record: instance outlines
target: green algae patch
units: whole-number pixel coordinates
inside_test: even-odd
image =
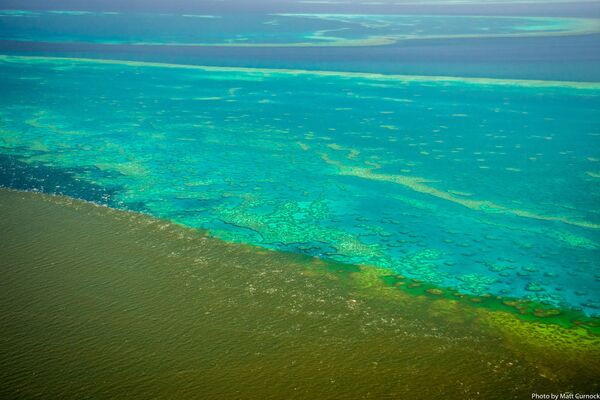
[[[365,266],[360,271],[352,274],[353,282],[360,288],[359,292],[362,297],[381,300],[390,307],[402,307],[417,312],[427,320],[458,326],[474,324],[479,328],[486,330],[490,336],[501,340],[504,345],[518,353],[527,353],[525,357],[534,365],[539,374],[552,380],[560,380],[561,374],[575,380],[575,370],[580,370],[580,366],[585,365],[590,376],[600,376],[600,366],[597,362],[600,356],[600,319],[585,316],[582,312],[565,309],[558,309],[527,300],[504,298],[487,294],[475,296],[457,292],[451,288],[445,289],[400,275],[392,274],[383,269]]]
[[[366,296],[374,296],[392,299],[405,299],[416,298],[421,302],[426,301],[432,304],[438,304],[449,303],[451,308],[455,311],[459,306],[464,314],[471,314],[481,312],[474,310],[479,309],[483,312],[509,314],[521,321],[529,323],[547,325],[555,325],[564,330],[559,332],[566,332],[570,329],[586,331],[592,337],[600,337],[600,319],[596,317],[589,317],[579,311],[567,309],[560,309],[534,301],[522,299],[515,299],[485,294],[476,296],[458,292],[450,288],[442,288],[427,282],[397,274],[391,274],[386,269],[369,266],[361,266],[359,271],[353,272],[351,276],[352,280],[359,288],[369,290],[361,292]],[[549,327],[550,332],[554,331]]]
[[[595,355],[600,357],[600,336],[581,326],[574,326],[569,328],[556,324],[549,324],[536,321],[528,321],[520,319],[516,315],[505,312],[491,312],[487,310],[482,310],[480,314],[481,321],[489,325],[492,329],[500,331],[509,342],[516,343],[520,346],[529,346],[546,350],[554,351],[560,353],[565,351]]]
[[[510,298],[484,293],[476,296],[456,291],[452,288],[439,287],[430,283],[418,281],[396,274],[389,274],[388,270],[380,269],[378,273],[369,272],[371,286],[375,286],[373,277],[377,277],[388,287],[393,288],[413,296],[425,296],[433,300],[443,299],[449,301],[457,301],[469,308],[481,308],[493,312],[502,312],[512,314],[520,320],[544,324],[554,324],[566,329],[575,328],[581,328],[593,335],[600,336],[600,318],[590,317],[579,311],[557,308],[531,300]]]
[[[392,302],[396,301],[413,307],[422,308],[430,318],[443,318],[454,323],[463,323],[468,320],[477,319],[497,330],[510,343],[524,341],[523,336],[527,334],[527,342],[535,342],[537,347],[560,351],[574,351],[587,353],[591,352],[600,354],[600,318],[589,317],[578,311],[553,308],[530,300],[510,299],[487,294],[475,296],[440,288],[428,283],[396,274],[390,275],[388,270],[369,266],[361,266],[359,271],[351,273],[350,277],[359,290],[360,295],[369,298],[385,299]]]
[[[389,274],[389,270],[370,266],[361,265],[358,270],[351,272],[348,276],[348,284],[362,296],[368,298],[379,298],[396,300],[401,299],[406,299],[407,297],[405,293],[396,290],[383,283]]]
[[[434,288],[430,288],[432,289],[427,289],[427,293],[438,296],[444,294],[444,291],[440,289]]]
[[[499,333],[504,339],[505,344],[517,352],[525,354],[528,359],[532,361],[540,375],[553,380],[558,380],[560,376],[570,379],[576,379],[577,374],[581,371],[579,367],[583,365],[591,376],[600,376],[600,336],[581,326],[576,326],[568,328],[557,324],[550,324],[537,321],[526,321],[513,314],[500,311],[495,312],[481,309],[478,321],[482,324],[487,325],[492,332]]]

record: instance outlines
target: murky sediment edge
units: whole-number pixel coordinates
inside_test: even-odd
[[[435,385],[453,385],[458,373],[470,385],[493,385],[497,393],[487,398],[509,398],[502,391],[522,394],[535,390],[574,390],[587,393],[598,389],[600,373],[600,337],[593,319],[572,321],[577,315],[563,309],[557,315],[532,303],[486,296],[467,296],[367,265],[350,265],[298,254],[270,250],[251,245],[230,243],[209,237],[208,233],[136,212],[119,210],[59,195],[0,189],[1,224],[12,237],[0,246],[2,256],[8,263],[3,270],[3,337],[10,343],[30,340],[38,348],[0,347],[12,367],[39,362],[52,354],[38,346],[48,340],[64,354],[43,364],[73,368],[70,348],[75,344],[72,357],[90,359],[89,371],[77,379],[98,378],[99,370],[92,369],[114,361],[102,355],[116,345],[112,335],[125,329],[126,338],[139,334],[140,362],[145,359],[143,370],[156,377],[158,366],[149,367],[154,350],[168,358],[168,368],[177,369],[175,386],[183,385],[201,391],[209,372],[197,372],[197,387],[187,378],[186,368],[199,368],[194,352],[210,352],[213,346],[241,346],[243,353],[218,366],[219,374],[239,373],[238,365],[256,357],[261,347],[279,343],[272,351],[288,361],[297,356],[300,364],[307,363],[306,376],[321,379],[315,367],[323,364],[312,356],[343,362],[359,362],[346,370],[363,378],[347,389],[357,397],[361,387],[372,385],[367,389],[398,387],[394,379],[410,376],[411,371],[421,371],[421,380],[404,385],[412,392],[426,381],[429,373],[446,376],[444,368],[459,368]],[[36,379],[28,371],[0,369],[0,373],[10,376],[9,389]],[[389,362],[387,372],[367,369],[366,360]],[[63,380],[43,365],[39,371],[53,377],[42,385],[59,385]],[[139,326],[173,325],[173,331],[152,330],[147,336]],[[50,335],[35,329],[25,332],[28,326],[49,323]],[[258,379],[274,379],[267,361],[256,361],[268,370]],[[174,347],[158,348],[153,340],[169,340]],[[314,389],[325,398],[340,398],[323,396],[329,389],[319,386]],[[114,254],[99,254],[114,245]],[[96,334],[94,320],[104,327]],[[64,227],[44,227],[53,221]],[[335,364],[334,370],[344,370],[344,365]],[[230,355],[217,353],[218,360]],[[98,314],[78,310],[95,309]],[[64,345],[59,336],[68,335]],[[179,397],[195,397],[187,392]],[[150,384],[142,383],[138,391]],[[455,394],[448,398],[465,398]],[[287,379],[274,377],[280,383]]]
[[[578,348],[600,351],[600,317],[588,316],[580,311],[567,308],[558,308],[527,299],[497,296],[491,294],[473,295],[459,292],[456,288],[438,286],[416,278],[410,278],[381,267],[366,265],[354,265],[307,255],[270,249],[251,244],[227,242],[210,235],[210,231],[192,228],[169,220],[164,220],[143,212],[111,208],[106,205],[62,195],[42,193],[38,191],[18,190],[0,187],[0,196],[9,193],[21,193],[28,196],[36,196],[37,200],[54,203],[62,206],[73,207],[84,205],[95,207],[140,218],[150,219],[154,223],[182,231],[186,234],[199,236],[224,246],[237,247],[244,252],[269,253],[278,253],[295,261],[311,266],[312,272],[326,275],[331,274],[350,280],[357,289],[364,290],[364,294],[374,298],[405,299],[409,297],[419,302],[429,302],[433,307],[446,303],[450,310],[457,313],[464,312],[478,316],[481,320],[505,330],[507,334],[516,334],[547,345],[574,349]]]

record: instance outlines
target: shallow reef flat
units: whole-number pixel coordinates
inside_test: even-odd
[[[188,14],[99,12],[54,10],[46,11],[0,10],[0,37],[4,40],[31,42],[76,43],[91,43],[107,45],[198,46],[271,47],[372,46],[390,45],[401,41],[420,39],[453,39],[579,35],[600,32],[600,22],[592,18],[465,16],[405,15],[279,13],[260,15],[244,15],[230,14],[220,15]]]
[[[512,312],[444,296],[441,289],[429,286],[427,295],[399,289],[404,281],[416,286],[418,282],[394,275],[396,286],[391,285],[389,272],[369,266],[353,266],[300,255],[223,242],[198,231],[141,214],[116,210],[60,196],[0,190],[0,255],[4,266],[0,272],[0,319],[1,395],[5,398],[174,398],[404,398],[451,398],[519,399],[536,392],[593,392],[598,390],[600,344],[598,332],[584,323],[568,327]]]
[[[139,211],[207,232],[213,237],[352,264],[371,265],[464,295],[499,297],[498,306],[506,309],[505,300],[528,315],[552,313],[552,309],[561,309],[569,326],[580,319],[578,312],[592,318],[600,308],[600,228],[598,171],[600,128],[600,88],[597,83],[505,80],[440,77],[414,77],[320,71],[206,67],[128,61],[1,56],[0,82],[4,90],[0,115],[0,186],[67,195],[122,209]]]

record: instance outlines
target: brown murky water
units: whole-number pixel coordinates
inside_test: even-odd
[[[494,326],[481,310],[460,307],[447,300],[436,301],[404,294],[384,286],[368,269],[361,270],[302,257],[220,242],[193,231],[145,216],[112,210],[64,198],[0,190],[0,398],[97,398],[299,399],[407,398],[488,399],[531,398],[531,392],[545,393],[569,390],[588,393],[598,390],[600,355],[596,342],[584,346],[538,345]]]

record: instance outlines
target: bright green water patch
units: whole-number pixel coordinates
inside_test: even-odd
[[[553,308],[545,304],[529,300],[516,299],[493,296],[488,293],[483,293],[479,296],[467,295],[458,291],[454,288],[441,288],[418,279],[409,279],[401,275],[384,275],[381,279],[388,285],[414,296],[425,296],[432,299],[441,298],[458,301],[473,307],[480,307],[490,310],[514,314],[521,320],[558,325],[568,329],[579,327],[590,333],[590,338],[600,335],[600,318],[591,318],[578,311]]]
[[[389,45],[403,40],[422,39],[507,37],[569,35],[589,34],[600,31],[600,24],[596,19],[575,18],[403,15],[335,14],[296,14],[234,15],[111,13],[101,12],[0,10],[0,39],[21,41],[145,45],[213,46],[255,47],[286,46],[312,47],[317,46],[358,46]]]
[[[598,390],[600,344],[597,336],[583,327],[568,327],[522,319],[511,312],[496,311],[433,293],[428,296],[392,288],[382,282],[385,270],[332,263],[313,258],[230,244],[206,237],[203,233],[139,214],[119,211],[61,197],[0,190],[0,228],[5,234],[1,242],[0,319],[1,394],[5,397],[126,398],[366,398],[398,397],[425,398],[441,395],[454,399],[477,396],[494,399],[529,396],[533,391],[573,391],[588,393]]]

